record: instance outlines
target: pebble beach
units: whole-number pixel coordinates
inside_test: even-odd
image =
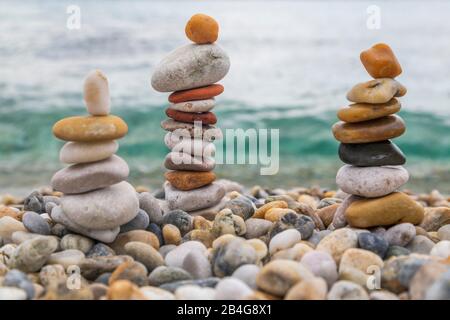
[[[408,91],[398,78],[404,72],[392,48],[384,43],[378,43],[360,52],[359,61],[371,79],[352,85],[346,95],[349,105],[336,110],[338,121],[329,130],[340,145],[336,157],[344,163],[336,173],[335,186],[288,186],[266,187],[223,178],[216,174],[215,141],[222,139],[221,119],[216,113],[226,88],[222,83],[233,64],[226,50],[221,47],[218,21],[206,14],[195,14],[186,23],[184,32],[188,43],[169,51],[152,70],[150,78],[151,89],[168,95],[165,118],[155,130],[168,131],[160,143],[169,150],[163,162],[164,179],[157,188],[133,184],[129,179],[131,171],[126,158],[118,155],[121,140],[128,134],[129,124],[115,112],[107,75],[98,69],[88,72],[81,87],[86,114],[64,117],[53,123],[52,134],[63,143],[58,153],[62,168],[54,173],[48,185],[28,192],[25,197],[7,194],[0,199],[0,300],[450,300],[450,196],[437,190],[418,192],[408,188],[409,179],[413,179],[405,165],[408,158],[393,140],[405,134],[408,123],[397,113],[404,108],[401,101]]]

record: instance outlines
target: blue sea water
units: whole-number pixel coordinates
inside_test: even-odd
[[[189,42],[184,35],[184,25],[192,14],[202,12],[212,15],[220,22],[219,44],[228,52],[232,64],[229,74],[222,82],[226,92],[217,98],[216,114],[221,128],[275,128],[280,130],[280,172],[274,176],[260,176],[258,166],[242,165],[219,165],[216,171],[220,177],[231,178],[248,185],[259,184],[270,187],[308,186],[317,184],[334,189],[334,176],[341,163],[337,156],[338,143],[333,139],[330,127],[336,120],[336,110],[347,103],[345,94],[354,84],[370,79],[359,60],[359,52],[377,42],[388,42],[393,48],[405,72],[397,79],[408,88],[408,94],[402,98],[402,115],[407,125],[407,132],[395,141],[408,157],[407,168],[412,173],[408,188],[422,192],[436,188],[450,194],[450,41],[450,3],[445,1],[129,1],[47,0],[43,1],[0,1],[0,192],[26,192],[35,187],[48,184],[51,174],[63,166],[58,162],[58,152],[63,143],[52,136],[51,129],[54,122],[67,116],[85,113],[82,97],[83,78],[90,69],[99,68],[108,76],[112,98],[112,112],[124,118],[129,126],[129,134],[120,141],[120,153],[131,166],[131,182],[159,187],[163,180],[162,160],[167,152],[163,140],[164,132],[159,125],[167,105],[167,94],[155,92],[150,85],[150,77],[155,64],[172,50]],[[78,5],[81,11],[81,29],[69,30],[66,26],[69,15],[66,11],[69,5]],[[372,5],[380,7],[380,29],[367,29],[367,8]]]

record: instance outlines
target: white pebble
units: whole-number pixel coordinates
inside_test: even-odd
[[[240,300],[245,298],[253,293],[253,290],[247,286],[247,284],[240,280],[235,278],[225,278],[220,281],[217,285],[215,289],[216,290],[214,298],[216,300]]]
[[[108,115],[110,111],[110,98],[108,81],[105,75],[99,70],[94,70],[86,77],[84,85],[84,99],[86,104],[87,110],[91,115],[97,116],[101,116]]]
[[[436,256],[444,258],[446,258],[450,256],[450,241],[446,240],[444,240],[435,244],[431,250],[430,255],[432,256]]]
[[[272,255],[278,251],[285,249],[287,249],[291,247],[301,240],[301,235],[299,231],[295,229],[289,229],[279,233],[272,238],[269,244],[269,251],[271,255]]]

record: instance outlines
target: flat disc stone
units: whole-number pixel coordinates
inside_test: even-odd
[[[398,165],[402,165],[406,162],[406,158],[400,149],[395,144],[388,140],[378,142],[359,144],[361,143],[353,144],[341,143],[339,147],[339,158],[345,163],[357,166],[377,166]]]

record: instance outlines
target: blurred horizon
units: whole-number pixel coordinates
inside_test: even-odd
[[[403,107],[400,113],[407,125],[407,132],[395,141],[408,157],[406,167],[412,174],[406,188],[421,192],[437,189],[450,195],[450,76],[450,43],[447,38],[450,33],[450,2],[432,1],[256,1],[85,1],[30,0],[25,2],[0,1],[0,193],[26,193],[37,187],[48,184],[53,173],[64,166],[58,159],[59,150],[63,143],[52,136],[51,129],[55,121],[68,116],[86,114],[82,96],[83,78],[92,69],[100,69],[108,76],[112,101],[112,113],[123,117],[129,125],[129,134],[120,141],[119,154],[130,164],[132,183],[159,187],[164,179],[162,161],[167,152],[159,122],[164,119],[168,95],[154,91],[150,85],[150,76],[155,65],[169,52],[189,42],[184,35],[184,26],[191,15],[201,11],[212,16],[220,23],[219,45],[227,51],[231,60],[230,73],[221,81],[226,90],[217,100],[216,114],[221,128],[280,128],[280,172],[275,176],[258,176],[259,167],[219,165],[216,170],[219,177],[232,179],[249,186],[256,184],[269,187],[318,186],[335,189],[334,177],[341,164],[337,154],[338,145],[331,132],[338,108],[349,103],[344,96],[353,85],[370,79],[359,59],[359,53],[377,42],[386,42],[393,48],[404,70],[397,79],[408,88],[407,96],[400,98]],[[66,29],[67,13],[68,5],[78,5],[81,10],[81,30]],[[373,31],[366,27],[369,5],[378,5],[381,10],[381,28]]]

